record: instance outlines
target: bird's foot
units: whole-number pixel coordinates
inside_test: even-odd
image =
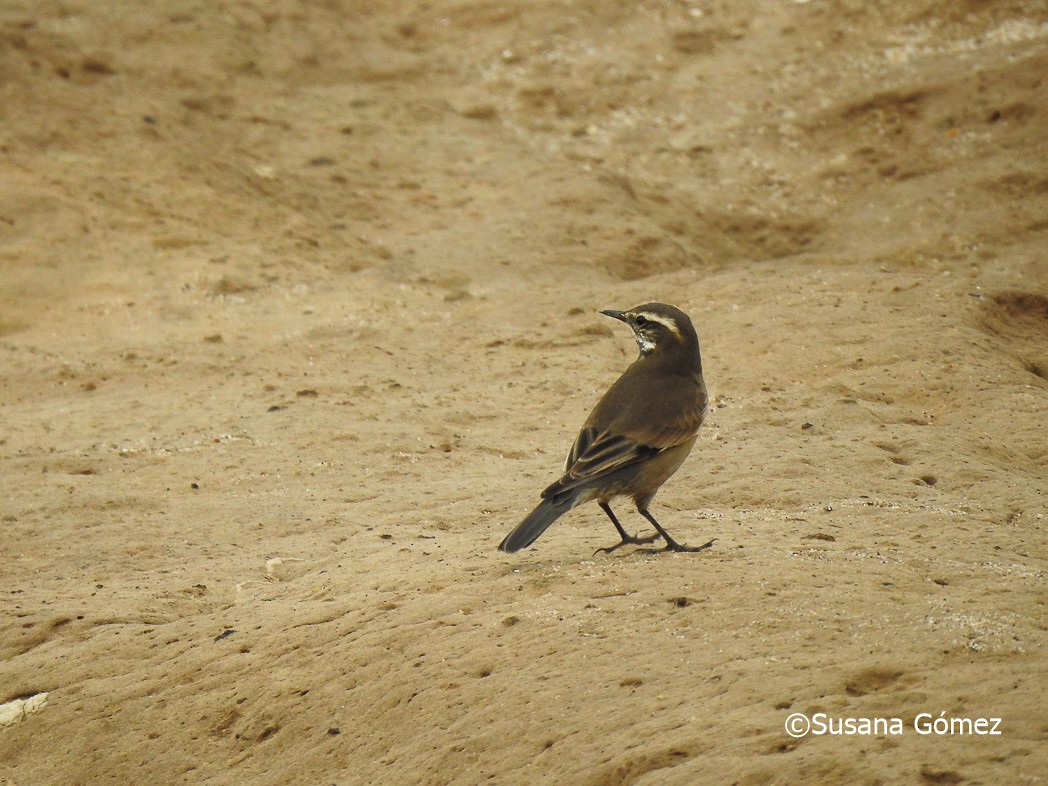
[[[611,553],[623,546],[628,545],[645,545],[655,541],[661,536],[657,533],[644,537],[626,535],[620,542],[612,546],[599,548],[594,552],[594,556],[599,553]]]
[[[688,546],[667,538],[667,543],[662,549],[653,549],[643,550],[647,553],[657,554],[669,551],[693,553],[703,551],[711,548],[716,540],[716,538],[712,539],[700,546]]]

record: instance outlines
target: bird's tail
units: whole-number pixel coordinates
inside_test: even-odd
[[[546,498],[506,536],[498,548],[503,552],[514,553],[531,545],[559,517],[573,508],[578,503],[579,495],[577,491],[573,493],[552,495]]]

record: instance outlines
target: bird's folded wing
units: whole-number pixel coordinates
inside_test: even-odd
[[[572,459],[561,482],[570,487],[602,476],[655,454],[659,452],[661,448],[639,444],[628,437],[604,433],[593,435],[586,440],[585,448],[576,456],[572,450]]]
[[[568,456],[564,476],[542,493],[544,497],[578,487],[687,441],[696,435],[706,413],[706,407],[696,408],[672,423],[629,435],[616,434],[585,427],[577,437]]]
[[[578,488],[618,470],[644,460],[661,452],[664,448],[638,444],[627,437],[605,434],[595,434],[588,429],[582,432],[573,447],[565,473],[559,480],[544,491],[542,497],[547,497]]]

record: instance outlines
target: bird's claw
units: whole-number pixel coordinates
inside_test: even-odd
[[[689,546],[669,540],[663,548],[657,549],[648,549],[644,550],[645,553],[656,554],[663,553],[669,551],[683,553],[694,553],[703,551],[711,548],[717,539],[713,538],[701,546]]]
[[[660,535],[657,533],[645,537],[633,536],[626,536],[618,543],[608,547],[597,548],[592,556],[595,556],[600,553],[605,553],[609,554],[625,545],[643,545],[651,543],[658,539]]]

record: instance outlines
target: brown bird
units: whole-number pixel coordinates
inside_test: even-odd
[[[668,551],[695,552],[711,547],[714,540],[693,548],[676,542],[649,512],[649,506],[660,487],[677,471],[690,452],[708,409],[708,397],[703,378],[699,341],[689,316],[674,306],[650,302],[627,311],[605,310],[600,313],[629,324],[641,353],[600,400],[587,419],[568,456],[564,475],[541,493],[542,501],[499,545],[501,551],[513,553],[531,545],[556,519],[578,505],[595,499],[617,529],[621,542],[595,551],[609,553],[626,544],[648,544],[662,536]],[[656,528],[656,533],[647,537],[629,536],[608,504],[615,497],[632,497],[638,511]]]

